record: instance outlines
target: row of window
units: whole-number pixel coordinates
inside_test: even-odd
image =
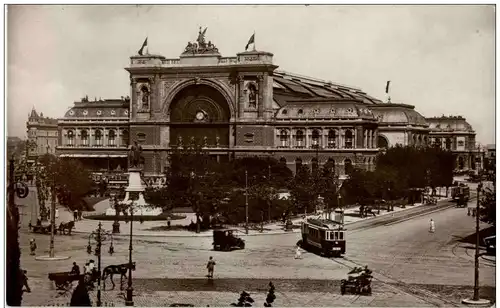
[[[94,131],[93,143],[91,146],[103,146],[103,137],[104,135],[102,130],[98,129]],[[89,134],[87,130],[84,129],[80,131],[80,142],[79,146],[90,146],[89,140]],[[109,130],[108,135],[106,147],[107,146],[113,147],[116,146],[117,132],[114,130]],[[66,146],[75,146],[75,132],[72,130],[68,130],[66,134]],[[129,142],[129,135],[127,130],[123,130],[121,136],[121,145],[127,146]]]
[[[328,131],[327,140],[327,148],[338,148],[338,133],[332,129]],[[288,133],[288,131],[284,129],[280,131],[279,139],[280,137],[280,147],[290,147],[290,136]],[[350,130],[346,130],[345,133],[344,144],[344,148],[353,148],[354,140],[354,133]],[[297,147],[305,147],[305,134],[303,130],[299,130],[295,132],[295,142]],[[311,135],[312,139],[312,146],[315,147],[320,145],[320,131],[316,129],[313,130]]]

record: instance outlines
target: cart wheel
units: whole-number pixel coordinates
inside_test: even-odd
[[[367,293],[371,295],[372,293],[372,291],[371,286],[368,286],[367,289]]]

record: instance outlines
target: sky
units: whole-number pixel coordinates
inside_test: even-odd
[[[385,81],[391,80],[390,94],[392,102],[411,104],[424,116],[463,115],[477,132],[476,141],[485,144],[495,143],[495,11],[493,6],[463,6],[357,5],[353,6],[327,5],[290,6],[238,5],[227,6],[205,5],[129,5],[91,6],[37,5],[27,6],[13,5],[7,7],[7,135],[25,137],[27,117],[33,107],[46,116],[61,118],[72,105],[86,95],[90,98],[119,98],[130,94],[128,73],[124,69],[148,36],[149,54],[160,54],[168,58],[177,58],[183,51],[188,41],[196,41],[199,27],[208,27],[206,38],[216,45],[222,56],[233,56],[243,51],[250,36],[255,32],[256,50],[273,52],[275,64],[282,70],[361,88],[372,96],[385,100]]]

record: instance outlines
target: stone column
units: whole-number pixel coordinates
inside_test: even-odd
[[[328,134],[327,129],[326,131],[324,127],[322,127],[321,130],[321,135],[322,137],[321,142],[321,146],[322,148],[326,148],[327,144],[327,132]]]
[[[108,128],[103,128],[103,135],[102,146],[106,147],[107,145],[108,147],[109,133],[110,129]]]
[[[259,75],[257,76],[258,84],[258,99],[257,104],[258,114],[258,118],[262,118],[263,117],[264,107],[264,84],[263,79],[264,81],[264,77],[263,75]]]
[[[238,77],[237,75],[238,91],[238,114],[240,119],[243,118],[245,105],[244,88],[244,80],[243,76],[239,75]]]
[[[309,148],[310,144],[309,143],[309,129],[307,128],[305,128],[305,148]]]
[[[293,134],[293,130],[291,127],[289,137],[289,143],[288,147],[291,148],[293,147],[293,142],[294,138]]]
[[[339,149],[343,149],[344,147],[344,136],[345,132],[344,129],[339,129],[339,140],[338,147]]]
[[[135,119],[137,112],[137,87],[137,80],[134,78],[130,77],[131,95],[129,111],[130,117],[131,118]]]

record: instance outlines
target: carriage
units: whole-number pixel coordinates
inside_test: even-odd
[[[372,277],[372,271],[365,267],[364,269],[356,267],[348,273],[348,279],[341,279],[341,294],[344,295],[348,290],[352,293],[360,295],[364,294],[368,294],[368,295],[372,293],[371,285]]]
[[[71,235],[71,232],[75,225],[74,221],[67,222],[69,223],[61,222],[59,225],[59,227],[55,226],[54,230],[54,234],[58,234],[57,233],[66,235],[66,231],[68,235]],[[32,232],[37,233],[46,234],[50,234],[51,232],[51,224],[46,225],[38,224],[34,226],[31,226],[31,222],[30,224]]]
[[[343,224],[332,220],[315,218],[309,218],[302,222],[301,229],[302,240],[298,241],[298,246],[307,249],[319,250],[320,253],[325,256],[340,256],[346,252],[346,231]]]
[[[78,281],[85,278],[85,274],[76,274],[72,272],[58,272],[54,273],[48,273],[48,277],[50,281],[54,281],[57,290],[67,291],[71,288],[73,281]],[[97,281],[100,275],[100,271],[94,270],[90,276],[90,281],[86,282],[89,284],[93,284],[96,280]]]
[[[51,226],[50,224],[48,225],[38,225],[32,226],[32,231],[33,233],[50,234],[51,232]],[[57,229],[55,227],[54,231],[55,235],[57,233]]]
[[[213,231],[213,242],[214,250],[219,250],[228,251],[234,249],[245,249],[245,241],[239,238],[234,235],[234,229],[217,229]]]

